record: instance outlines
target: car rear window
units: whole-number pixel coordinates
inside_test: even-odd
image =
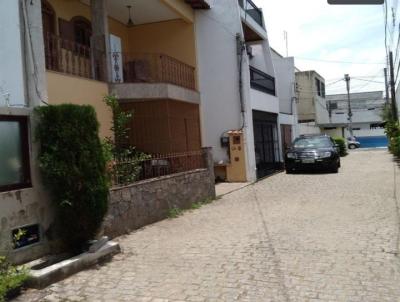
[[[295,140],[294,145],[295,148],[325,148],[330,147],[333,145],[328,137],[308,137],[306,138],[299,138]]]

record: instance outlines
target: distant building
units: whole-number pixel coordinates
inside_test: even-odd
[[[325,88],[325,81],[323,77],[315,71],[311,70],[312,71],[300,71],[296,72],[296,89],[298,101],[298,115],[299,123],[304,123],[315,122],[317,125],[319,122],[318,118],[323,118],[326,113]]]
[[[277,95],[279,99],[279,120],[281,131],[282,148],[285,150],[289,147],[294,139],[299,133],[298,128],[298,124],[297,101],[295,88],[296,84],[294,58],[292,57],[284,57],[275,50],[271,48],[271,54],[275,72]]]
[[[353,133],[356,137],[375,136],[380,136],[384,135],[383,122],[383,110],[385,103],[382,91],[372,91],[374,92],[350,93],[350,100],[352,115],[352,125]],[[322,131],[333,136],[339,136],[346,137],[349,135],[348,124],[348,103],[347,94],[338,94],[336,95],[330,95],[326,96],[327,113],[322,114],[318,119],[318,125]]]

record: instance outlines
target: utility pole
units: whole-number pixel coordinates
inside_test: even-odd
[[[349,132],[351,137],[353,137],[352,120],[352,114],[350,98],[350,78],[349,74],[345,74],[345,78],[347,90],[348,106],[348,126]]]
[[[392,115],[394,120],[396,121],[400,120],[398,118],[397,106],[396,102],[395,87],[395,81],[393,59],[393,54],[391,50],[389,53],[390,76],[391,96],[391,101]]]
[[[384,72],[385,84],[386,100],[386,103],[388,106],[389,102],[389,88],[387,74],[387,68],[384,68]]]
[[[286,30],[284,32],[284,38],[286,45],[286,57],[288,57],[288,34]]]

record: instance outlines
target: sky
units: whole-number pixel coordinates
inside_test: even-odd
[[[384,90],[384,80],[383,71],[385,59],[384,11],[382,5],[329,5],[326,0],[253,0],[255,4],[263,9],[264,16],[271,47],[272,47],[286,57],[286,44],[284,38],[284,31],[288,32],[288,55],[295,57],[295,66],[301,70],[315,70],[325,78],[328,94],[346,93],[345,82],[340,80],[347,72],[351,78],[350,84],[352,92]],[[346,62],[353,62],[352,64],[344,63],[323,62],[316,60]],[[390,8],[396,4],[388,2]],[[394,38],[394,44],[398,41]],[[364,80],[375,81],[370,82]],[[398,2],[393,0],[388,1]]]

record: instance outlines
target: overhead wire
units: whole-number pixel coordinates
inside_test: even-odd
[[[299,60],[314,61],[330,63],[342,64],[346,64],[363,65],[384,65],[387,63],[383,62],[363,62],[345,61],[332,60],[316,59],[311,58],[299,57],[295,56],[294,58]]]

